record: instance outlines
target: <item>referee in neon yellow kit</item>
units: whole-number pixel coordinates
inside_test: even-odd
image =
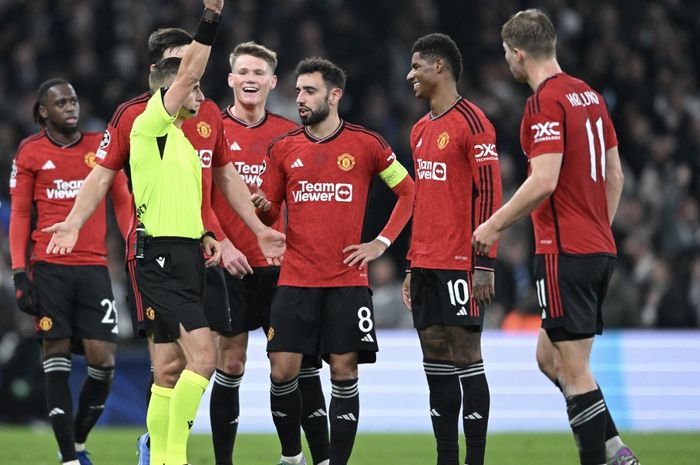
[[[205,9],[193,41],[182,59],[170,58],[158,63],[149,78],[152,95],[144,112],[134,122],[131,134],[130,170],[137,216],[145,231],[143,241],[143,258],[137,261],[136,274],[139,290],[155,310],[153,367],[155,381],[147,416],[147,423],[151,439],[151,464],[181,465],[187,463],[186,446],[190,428],[203,393],[215,368],[217,353],[213,335],[204,316],[202,301],[205,280],[203,251],[208,256],[207,265],[218,265],[221,247],[211,233],[204,231],[201,216],[201,166],[196,152],[181,130],[182,123],[196,114],[204,97],[199,86],[219,24],[223,0],[204,0]],[[177,342],[187,363],[174,389],[158,386],[159,372],[169,358],[167,351],[173,341]],[[264,226],[258,220],[256,230],[261,248],[271,262],[277,262],[284,251],[284,235]],[[252,203],[249,212],[254,218]]]

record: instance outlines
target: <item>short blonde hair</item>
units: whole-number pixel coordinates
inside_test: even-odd
[[[501,35],[501,39],[509,48],[514,49],[516,48],[524,50],[536,58],[551,58],[555,56],[556,52],[556,33],[553,25],[549,18],[539,9],[528,9],[519,12],[510,17],[508,21],[502,26]]]
[[[232,71],[237,57],[244,55],[250,55],[262,59],[268,63],[273,73],[277,67],[278,61],[276,52],[264,46],[251,41],[240,44],[236,46],[230,55],[229,60]]]

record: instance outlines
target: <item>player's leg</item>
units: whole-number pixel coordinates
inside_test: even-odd
[[[146,421],[149,438],[150,451],[149,456],[149,463],[158,464],[164,463],[166,459],[170,413],[170,404],[174,387],[185,366],[185,358],[179,346],[174,342],[157,342],[154,334],[149,334],[148,339],[154,378],[151,388],[151,394],[147,409]],[[142,451],[140,451],[139,465],[147,465]]]
[[[298,378],[302,357],[301,353],[270,351],[268,354],[271,366],[270,408],[281,446],[282,464],[296,464],[305,463],[302,454],[300,425],[301,419],[301,396],[298,386]]]
[[[445,328],[454,359],[456,372],[462,388],[462,406],[463,424],[467,447],[465,463],[472,465],[483,465],[484,461],[490,406],[490,394],[481,351],[481,326],[446,326]]]
[[[207,326],[188,330],[180,323],[180,336],[177,341],[185,357],[186,365],[173,389],[170,404],[168,431],[168,443],[166,457],[166,463],[183,464],[187,463],[187,443],[191,427],[194,421],[201,398],[215,369],[216,364],[217,352],[212,331]]]
[[[348,463],[355,442],[359,417],[359,398],[358,371],[357,367],[358,359],[358,353],[345,353],[341,354],[330,354],[330,364],[332,391],[329,409],[330,421],[330,464],[344,465]]]
[[[83,343],[87,365],[87,376],[80,393],[77,413],[75,419],[75,434],[76,450],[79,454],[85,451],[85,443],[90,432],[102,414],[110,391],[115,368],[116,343],[101,340],[89,339],[83,339]]]
[[[70,340],[66,338],[60,339],[46,339],[42,340],[43,365],[46,402],[49,418],[59,449],[61,459],[64,464],[77,465],[77,456],[75,448],[75,435],[73,417],[72,398],[69,383],[69,378],[72,366]]]
[[[81,389],[75,423],[76,449],[83,465],[89,461],[85,457],[85,444],[88,435],[102,413],[110,390],[115,367],[116,341],[118,330],[118,314],[111,287],[107,266],[77,266],[72,268],[76,276],[76,289],[75,293],[76,315],[74,320],[75,330],[75,338],[82,341],[87,363],[87,377]]]
[[[75,447],[75,434],[72,401],[69,378],[72,367],[71,350],[71,339],[74,335],[74,329],[71,323],[75,309],[73,302],[74,293],[72,287],[75,277],[70,266],[58,265],[39,262],[33,266],[32,273],[38,301],[39,313],[37,317],[37,335],[42,341],[42,349],[46,404],[49,417],[57,442],[62,461],[73,465],[78,463]]]
[[[418,334],[423,356],[423,365],[429,389],[429,403],[431,420],[436,443],[438,465],[455,465],[459,463],[459,448],[458,444],[459,430],[459,414],[462,402],[460,382],[456,372],[452,352],[447,337],[444,325],[432,325],[418,330]]]
[[[301,425],[307,441],[314,465],[327,465],[330,457],[330,444],[327,408],[320,377],[320,370],[322,362],[320,356],[305,355],[302,361],[299,377],[299,389],[301,393],[302,402]]]
[[[210,401],[210,419],[212,431],[212,438],[216,465],[232,465],[232,456],[238,425],[240,409],[239,394],[239,388],[244,374],[248,341],[248,332],[234,335],[218,335],[218,357],[216,370],[214,375]]]

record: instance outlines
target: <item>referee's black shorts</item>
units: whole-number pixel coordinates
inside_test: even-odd
[[[205,281],[205,268],[202,250],[198,239],[166,237],[158,237],[150,240],[146,247],[144,259],[136,260],[135,273],[139,291],[152,310],[154,320],[153,329],[155,343],[173,342],[180,336],[179,328],[180,324],[188,331],[209,326],[204,313],[203,304]]]

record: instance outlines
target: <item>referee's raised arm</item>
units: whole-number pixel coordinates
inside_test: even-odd
[[[197,87],[206,67],[212,46],[216,37],[223,7],[225,0],[203,0],[205,8],[194,36],[194,40],[188,47],[182,58],[182,61],[174,81],[165,93],[163,100],[164,107],[170,115],[177,115],[183,107],[190,92]],[[192,109],[184,108],[185,112]]]

